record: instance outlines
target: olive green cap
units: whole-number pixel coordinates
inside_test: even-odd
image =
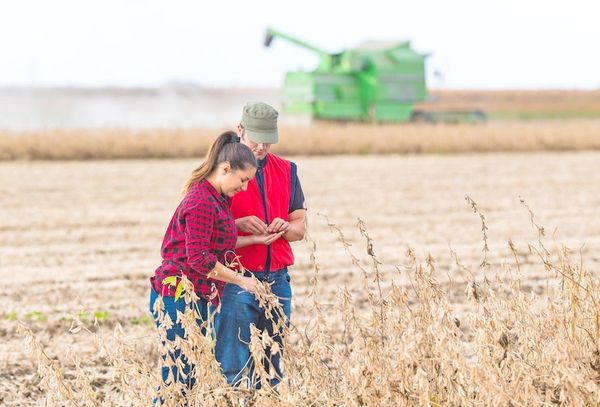
[[[256,143],[263,143],[274,144],[278,142],[278,135],[277,124],[278,112],[271,106],[262,102],[248,102],[244,107],[240,123],[251,140]]]

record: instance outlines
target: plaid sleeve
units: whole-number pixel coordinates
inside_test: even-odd
[[[215,217],[215,205],[205,199],[187,208],[185,218],[185,243],[188,263],[191,268],[202,276],[206,276],[211,271],[215,268],[217,260],[211,249],[211,238]]]

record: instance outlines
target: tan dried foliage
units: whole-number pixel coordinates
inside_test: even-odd
[[[256,296],[270,314],[280,317],[273,330],[284,337],[283,350],[269,336],[253,327],[249,345],[256,367],[254,377],[245,377],[237,388],[227,386],[212,355],[214,345],[211,320],[204,321],[205,333],[197,326],[193,309],[177,316],[188,333],[187,340],[166,341],[165,327],[171,325],[158,300],[155,309],[164,321],[156,342],[165,341],[164,355],[178,347],[196,366],[197,385],[187,393],[187,405],[207,406],[293,406],[512,405],[599,405],[600,398],[600,282],[568,248],[557,243],[550,247],[529,206],[522,201],[540,238],[528,248],[549,276],[556,277],[557,285],[553,295],[545,297],[521,290],[520,255],[512,242],[507,243],[515,259],[514,263],[490,264],[487,260],[488,253],[485,217],[471,198],[466,196],[467,203],[481,221],[484,247],[481,270],[470,270],[453,254],[457,266],[467,274],[466,281],[451,283],[461,286],[470,305],[458,317],[447,287],[438,281],[435,261],[430,255],[421,262],[410,247],[406,253],[406,262],[396,270],[411,282],[404,288],[391,281],[383,286],[379,260],[365,224],[359,219],[358,224],[371,264],[359,261],[337,224],[325,219],[359,272],[367,302],[359,306],[348,289],[340,286],[336,303],[324,303],[318,297],[319,269],[315,244],[311,245],[313,273],[309,304],[311,319],[302,327],[282,323],[282,310],[266,284]],[[96,345],[115,369],[121,401],[128,405],[147,405],[159,384],[158,372],[149,370],[143,359],[126,341],[118,327],[111,341],[98,340]],[[40,384],[47,391],[49,405],[114,405],[114,400],[98,400],[77,363],[77,380],[66,380],[56,362],[47,356],[30,330],[22,325],[21,331],[26,338],[40,372],[45,378]],[[254,391],[251,384],[274,377],[275,371],[263,367],[262,361],[282,351],[285,376],[277,388],[264,387]],[[171,385],[160,390],[168,405],[182,405],[181,388]],[[184,299],[190,304],[198,299],[185,279]]]

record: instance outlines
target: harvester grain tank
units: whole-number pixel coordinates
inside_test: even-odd
[[[296,38],[272,29],[267,29],[265,46],[269,46],[275,38],[280,38],[313,52],[319,56],[319,65],[312,71],[293,71],[286,74],[282,91],[283,95],[283,108],[286,112],[304,114],[316,119],[379,122],[405,122],[415,118],[436,121],[433,113],[415,112],[414,105],[428,99],[425,74],[425,60],[428,55],[417,53],[408,42],[391,42],[371,41],[339,53],[330,53]]]

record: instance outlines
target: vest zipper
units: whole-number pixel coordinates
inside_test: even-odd
[[[269,217],[266,200],[266,179],[264,171],[264,167],[258,169],[262,182],[259,183],[259,189],[261,194],[261,198],[263,203],[263,207],[265,215],[265,223],[268,225],[270,222]],[[267,245],[267,254],[265,264],[264,271],[270,271],[271,255],[271,245]]]

